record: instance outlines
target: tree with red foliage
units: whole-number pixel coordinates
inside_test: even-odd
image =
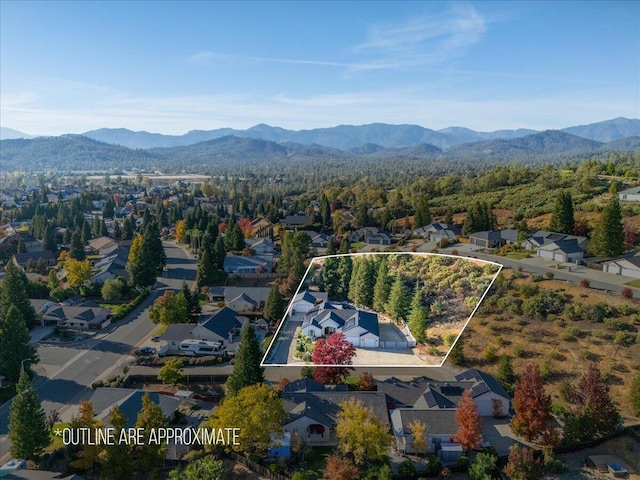
[[[313,352],[312,359],[314,364],[319,365],[340,365],[335,367],[317,367],[314,373],[314,379],[325,384],[335,384],[342,383],[352,369],[347,367],[352,364],[352,359],[356,353],[355,348],[346,338],[343,333],[335,333],[329,336],[328,340],[322,339],[317,340]]]
[[[326,465],[322,475],[325,480],[357,480],[360,478],[358,469],[349,459],[341,457],[337,455],[332,455],[327,458]]]
[[[238,228],[239,227],[243,234],[244,238],[249,238],[254,236],[251,220],[248,218],[244,217],[237,221]]]
[[[580,379],[577,388],[570,390],[569,401],[575,405],[575,411],[572,413],[577,417],[585,419],[584,423],[589,425],[589,431],[585,438],[588,439],[609,434],[615,431],[620,425],[620,414],[610,395],[610,389],[609,385],[601,373],[596,363],[591,363],[587,371]]]
[[[549,430],[551,418],[551,397],[545,393],[544,384],[540,374],[538,365],[531,364],[526,367],[525,371],[516,383],[513,405],[516,413],[511,422],[511,429],[518,435],[524,436],[529,441],[533,441]]]
[[[466,450],[471,450],[478,447],[482,442],[482,421],[479,415],[478,409],[470,390],[465,390],[459,403],[457,408],[455,417],[459,427],[457,433],[453,436],[453,440],[460,445]]]
[[[357,388],[359,392],[360,391],[373,391],[376,389],[374,379],[371,373],[365,372],[360,376]]]
[[[277,387],[278,391],[283,392],[287,384],[288,385],[290,383],[289,379],[285,378],[281,378],[281,379]]]

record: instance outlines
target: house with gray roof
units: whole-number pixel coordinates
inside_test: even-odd
[[[588,243],[588,239],[585,237],[571,235],[549,231],[539,230],[534,233],[528,238],[521,242],[521,246],[526,250],[536,250],[540,247],[557,241],[568,240],[575,240],[577,244],[581,247],[583,251],[586,250]]]
[[[142,407],[142,399],[145,394],[149,394],[151,401],[159,405],[164,415],[168,421],[172,420],[176,411],[181,403],[181,399],[155,392],[136,389],[99,387],[94,390],[88,400],[92,401],[96,419],[104,421],[105,425],[109,425],[109,420],[110,412],[113,406],[117,404],[129,427],[133,426]]]
[[[323,308],[311,308],[305,316],[301,328],[303,334],[313,339],[337,333],[342,333],[347,341],[360,348],[377,348],[379,344],[379,326],[377,313],[350,308],[344,308],[330,302],[323,302]]]
[[[303,392],[283,392],[282,397],[285,410],[290,416],[283,430],[293,435],[297,433],[306,444],[312,446],[333,446],[337,445],[336,429],[338,421],[338,415],[341,411],[340,404],[354,398],[361,402],[373,411],[374,416],[380,420],[384,425],[389,425],[389,418],[384,394],[377,392],[356,392],[325,390],[325,391]]]
[[[455,242],[461,233],[461,228],[443,223],[433,223],[414,230],[410,233],[421,236],[429,241],[438,241],[445,240],[448,242]]]
[[[225,272],[240,275],[245,274],[268,273],[272,272],[273,268],[273,264],[272,260],[257,256],[246,256],[229,255],[225,256],[223,268]]]
[[[601,263],[603,272],[610,273],[627,277],[632,278],[640,279],[640,254],[636,253],[635,255],[622,257]]]
[[[620,201],[633,202],[640,202],[640,185],[635,187],[618,192],[618,197]]]
[[[583,258],[585,253],[585,250],[578,242],[576,238],[570,239],[556,240],[541,246],[536,249],[537,255],[543,258],[559,262],[574,262]]]
[[[518,231],[513,229],[506,229],[504,230],[496,230],[476,232],[469,235],[469,243],[484,248],[500,248],[506,245],[511,245],[517,243],[518,239]]]
[[[328,294],[325,292],[320,292],[304,290],[297,293],[292,300],[291,314],[300,313],[307,313],[318,303],[328,298]]]
[[[42,325],[57,326],[63,326],[75,328],[92,329],[98,330],[105,328],[111,324],[112,314],[110,310],[97,306],[89,305],[69,306],[61,304],[49,307],[46,311],[42,313],[41,320]]]

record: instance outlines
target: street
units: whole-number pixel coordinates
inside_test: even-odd
[[[191,284],[195,279],[197,263],[188,253],[174,243],[164,242],[168,268],[158,280],[160,286],[154,291],[126,318],[109,327],[109,333],[76,345],[66,346],[37,346],[41,362],[34,369],[44,377],[34,379],[35,390],[42,401],[42,406],[45,411],[58,410],[65,421],[74,411],[73,406],[77,405],[96,380],[122,373],[123,362],[129,355],[132,349],[150,336],[156,327],[149,319],[148,308],[158,296],[168,289],[178,290],[184,280]],[[10,401],[0,407],[0,465],[9,459],[8,418]]]

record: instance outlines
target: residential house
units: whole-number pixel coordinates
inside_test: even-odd
[[[329,236],[323,233],[312,231],[307,232],[310,237],[311,241],[310,246],[313,248],[328,248]]]
[[[433,223],[419,228],[412,231],[412,234],[421,236],[429,241],[439,242],[443,240],[450,242],[455,242],[461,233],[461,229],[458,227],[441,223]]]
[[[109,310],[98,306],[82,304],[78,306],[69,306],[61,304],[57,306],[53,306],[43,313],[41,317],[41,322],[44,326],[48,325],[61,326],[86,329],[101,329],[105,328],[111,324],[112,315]]]
[[[145,394],[149,394],[151,400],[159,406],[167,421],[171,421],[175,417],[175,413],[182,402],[181,400],[172,396],[161,394],[157,392],[135,389],[98,387],[90,395],[89,400],[92,401],[96,419],[101,420],[107,425],[110,425],[109,420],[111,408],[117,404],[126,421],[126,425],[130,427],[134,426],[136,422],[138,414],[142,408],[142,400]]]
[[[601,263],[603,272],[609,273],[637,279],[640,279],[640,255],[636,254],[635,256],[628,256],[615,259]]]
[[[269,255],[273,255],[275,247],[274,242],[269,238],[263,238],[249,238],[245,239],[245,243],[248,248],[254,251],[257,256]]]
[[[256,237],[266,237],[271,238],[273,235],[273,224],[269,221],[263,218],[256,218],[251,223],[251,227],[252,231]]]
[[[245,256],[227,255],[224,260],[223,268],[225,272],[239,275],[246,274],[267,273],[271,273],[273,268],[273,264],[271,260],[257,256]]]
[[[574,262],[583,258],[584,257],[585,249],[579,245],[578,241],[575,239],[558,240],[551,242],[537,248],[536,252],[538,256],[559,262]]]
[[[618,192],[618,197],[620,201],[635,202],[640,202],[640,186],[635,187]]]
[[[18,253],[14,255],[12,259],[15,264],[20,267],[24,270],[30,262],[35,266],[42,258],[48,267],[54,266],[57,261],[54,254],[48,250],[42,250],[38,251],[24,253]]]
[[[469,237],[469,243],[484,248],[500,248],[506,245],[511,245],[518,242],[518,231],[513,229],[505,229],[507,230],[491,231],[484,231],[472,233]]]
[[[387,408],[384,394],[377,392],[354,392],[330,390],[306,392],[286,392],[286,386],[282,396],[285,410],[289,415],[289,420],[284,426],[284,431],[292,435],[298,434],[304,443],[310,446],[333,446],[337,445],[336,429],[338,421],[338,415],[341,410],[340,406],[343,402],[356,398],[373,411],[374,416],[387,426],[389,425]]]
[[[300,292],[292,298],[291,314],[300,313],[306,313],[318,303],[328,298],[328,294],[325,292],[320,292],[305,290]]]
[[[209,298],[211,302],[220,301],[224,301],[226,307],[239,312],[257,312],[263,310],[268,296],[271,289],[268,287],[255,287],[215,286],[210,288],[209,293]]]
[[[533,234],[528,238],[521,242],[521,246],[526,250],[536,250],[540,247],[557,241],[568,240],[575,240],[577,244],[581,247],[583,251],[586,250],[588,243],[588,239],[585,237],[575,236],[561,233],[539,230]]]
[[[241,333],[243,327],[249,322],[248,318],[241,315],[230,308],[225,307],[212,315],[204,316],[202,321],[190,331],[191,338],[201,340],[216,342],[220,342],[224,345],[237,342]]]
[[[115,246],[116,242],[112,238],[105,236],[102,236],[91,239],[89,242],[89,246],[92,251],[96,253],[103,249]]]
[[[313,339],[337,333],[342,333],[347,341],[360,348],[379,348],[379,329],[377,313],[354,309],[344,309],[339,305],[328,302],[324,302],[321,308],[312,308],[306,314],[301,327],[303,333]]]
[[[423,441],[427,448],[426,453],[437,454],[442,450],[442,445],[452,444],[454,436],[459,428],[455,418],[455,408],[447,411],[423,410],[408,408],[398,408],[390,411],[390,417],[396,450],[405,453],[416,453],[414,446],[415,439],[408,427],[413,422],[420,421],[427,427]],[[457,444],[457,455],[440,456],[441,460],[447,462],[455,462],[462,453],[462,448]]]
[[[282,222],[287,228],[308,226],[312,224],[312,218],[307,215],[303,215],[298,214],[294,215],[290,215],[286,216]]]
[[[349,235],[349,242],[362,242],[373,245],[390,245],[393,241],[390,233],[377,227],[364,227],[357,230]]]

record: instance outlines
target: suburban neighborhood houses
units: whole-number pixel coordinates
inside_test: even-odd
[[[506,462],[514,444],[524,449],[537,448],[550,431],[564,439],[576,434],[568,428],[581,411],[554,392],[553,402],[564,406],[545,417],[546,433],[532,434],[518,425],[518,377],[530,375],[532,384],[568,381],[579,389],[583,378],[560,369],[574,357],[580,373],[598,354],[589,353],[587,342],[598,341],[618,349],[616,367],[631,370],[637,346],[634,305],[640,271],[637,241],[614,251],[602,247],[596,232],[565,228],[552,218],[545,225],[477,220],[492,209],[479,204],[473,226],[458,212],[455,217],[436,208],[380,223],[383,207],[357,208],[322,195],[307,204],[276,197],[252,211],[229,197],[222,179],[193,182],[119,182],[97,177],[82,188],[72,176],[66,185],[6,189],[2,207],[12,215],[3,217],[1,313],[20,333],[22,340],[3,340],[14,354],[0,358],[3,391],[19,399],[14,386],[31,370],[33,388],[55,425],[84,420],[107,426],[119,425],[115,405],[129,428],[144,420],[140,412],[155,409],[157,423],[182,429],[206,428],[224,421],[233,404],[278,405],[268,440],[221,449],[218,454],[260,458],[261,467],[288,476],[316,461],[311,479],[322,478],[329,451],[375,476],[412,471],[435,475],[445,468],[472,463],[494,453]],[[359,410],[376,425],[384,454],[359,464],[348,452],[347,418]],[[150,464],[166,472],[207,452],[170,441]],[[40,454],[75,462],[83,456],[48,440]],[[548,336],[570,345],[539,354],[534,351]],[[611,425],[601,431],[614,432],[621,424],[615,406]],[[633,415],[630,401],[620,401],[626,423]],[[545,328],[558,329],[533,342],[528,336]],[[16,437],[7,426],[0,433],[9,445]],[[0,408],[8,426],[11,401]],[[467,428],[476,431],[471,441],[461,432]],[[17,454],[10,468],[24,468]],[[622,389],[627,379],[619,377],[614,389]],[[418,372],[416,366],[442,367]],[[132,458],[142,459],[143,452],[133,451]]]

